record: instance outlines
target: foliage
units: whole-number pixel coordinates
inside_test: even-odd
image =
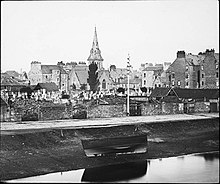
[[[147,92],[147,88],[145,87],[141,87],[141,89],[140,87],[141,91],[146,93]]]
[[[73,83],[71,86],[71,88],[72,90],[76,90],[76,85]]]
[[[120,86],[117,90],[117,92],[121,93],[121,91],[124,95],[125,89],[121,87]]]
[[[98,75],[97,68],[98,70],[97,64],[93,62],[93,64],[92,62],[89,66],[89,70],[88,73],[89,75],[88,82],[90,86],[90,90],[94,92],[96,92],[96,91],[98,87],[99,82],[98,79]]]
[[[81,84],[80,90],[81,89],[82,90],[86,90],[86,84]]]

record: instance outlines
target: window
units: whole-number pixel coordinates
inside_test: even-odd
[[[186,71],[188,71],[189,67],[190,66],[186,65]]]
[[[157,76],[155,76],[155,79],[157,79]]]
[[[175,78],[175,73],[172,73],[172,78]]]
[[[186,83],[186,87],[189,87],[189,83],[187,81]]]
[[[204,85],[204,81],[202,81],[201,85],[203,86]]]
[[[59,81],[59,78],[57,78],[57,81]]]
[[[146,81],[144,79],[144,85],[146,85]]]
[[[181,82],[179,81],[178,80],[177,85],[180,86]]]
[[[155,87],[157,87],[157,84],[155,84]]]
[[[218,69],[218,64],[216,64],[216,69]]]
[[[187,80],[189,78],[189,74],[186,74],[185,78],[186,77]]]
[[[144,79],[146,77],[146,73],[144,73]]]
[[[48,77],[46,74],[45,78],[47,79]]]
[[[57,74],[59,74],[59,70],[58,69]]]
[[[218,72],[216,72],[216,78],[220,77],[219,76]]]
[[[201,66],[201,70],[204,70],[204,66],[202,64]]]
[[[219,87],[219,81],[216,81],[216,86]]]
[[[174,80],[173,82],[172,80],[172,86],[176,85],[175,84]]]
[[[161,87],[161,84],[159,84],[158,87]]]
[[[204,78],[204,74],[202,72],[202,78]]]

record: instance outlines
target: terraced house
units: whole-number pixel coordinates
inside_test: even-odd
[[[66,71],[59,65],[42,65],[41,62],[36,61],[32,61],[31,64],[31,69],[28,74],[29,79],[30,81],[30,85],[36,85],[39,83],[49,83],[54,82],[58,87],[61,91],[68,91],[68,75]]]
[[[207,48],[206,52],[202,53],[201,52],[197,55],[194,55],[190,53],[186,55],[185,51],[178,51],[177,53],[177,57],[167,70],[166,73],[167,83],[169,87],[190,88],[219,88],[219,74],[218,70],[219,64],[219,54],[215,53],[214,49],[208,50]]]

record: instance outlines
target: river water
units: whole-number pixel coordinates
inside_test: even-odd
[[[36,182],[37,183],[41,182],[66,183],[100,182],[135,183],[176,183],[180,182],[195,183],[215,183],[219,183],[219,152],[212,152],[210,153],[204,153],[188,155],[158,159],[153,159],[127,163],[114,165],[83,169],[75,170],[64,172],[60,172],[49,174],[32,177],[25,178],[6,181],[7,182],[26,183],[24,182],[32,183]]]

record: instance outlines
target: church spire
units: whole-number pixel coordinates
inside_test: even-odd
[[[94,35],[92,48],[98,48],[99,50],[98,41],[96,28],[95,26],[95,31]]]
[[[93,62],[95,62],[97,64],[98,68],[98,69],[102,69],[103,68],[102,63],[103,59],[101,55],[101,52],[99,48],[97,35],[96,26],[95,29],[93,41],[92,47],[90,51],[90,54],[87,60],[89,61],[89,65],[90,64]]]

